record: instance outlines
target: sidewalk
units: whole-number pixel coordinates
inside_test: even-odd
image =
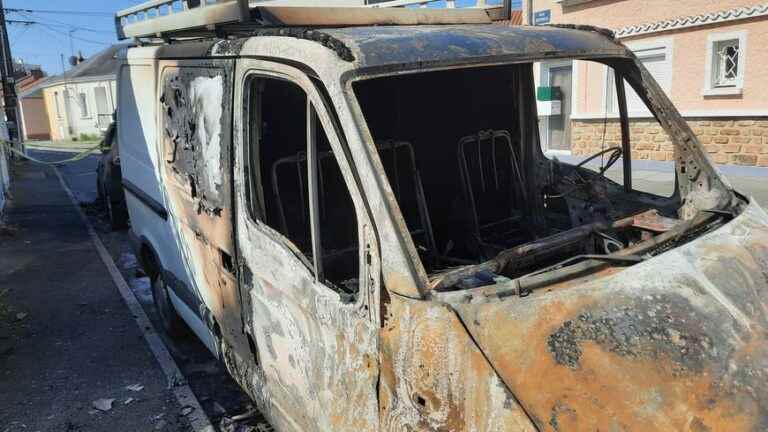
[[[762,167],[727,165],[716,165],[717,169],[736,190],[748,197],[753,198],[764,208],[768,208],[768,168]],[[664,196],[670,195],[674,190],[674,166],[672,162],[647,161],[633,161],[633,176],[634,186],[639,190],[658,194]],[[610,178],[621,183],[622,167],[620,160],[605,174]],[[552,155],[562,162],[576,165],[587,157],[556,154]],[[586,165],[596,170],[600,165],[600,158]]]
[[[14,166],[12,189],[13,200],[7,209],[6,222],[18,229],[9,236],[0,233],[0,432],[31,431],[187,431],[188,427],[166,379],[98,255],[83,223],[52,169],[29,163]],[[114,399],[110,409],[102,412],[94,408],[94,400]],[[125,389],[134,383],[144,387],[138,391]]]

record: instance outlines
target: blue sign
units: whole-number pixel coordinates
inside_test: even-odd
[[[538,11],[534,13],[534,25],[542,25],[549,24],[551,20],[551,10],[547,9],[547,10]]]

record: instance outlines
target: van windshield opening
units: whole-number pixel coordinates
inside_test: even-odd
[[[640,261],[631,248],[681,227],[680,200],[676,185],[673,145],[662,125],[656,123],[654,136],[636,136],[636,143],[630,143],[625,94],[599,101],[606,117],[580,124],[565,116],[573,101],[569,82],[558,81],[557,70],[547,72],[550,76],[534,78],[534,63],[401,74],[355,81],[353,88],[405,222],[435,290],[453,290],[486,286],[587,261],[626,267]],[[666,161],[666,173],[644,175],[646,168],[639,160],[650,156],[650,148]],[[599,76],[616,79],[612,69],[601,63],[583,62],[602,69]],[[627,86],[617,91],[614,85],[608,91],[629,93],[632,103],[642,100]],[[542,99],[558,99],[557,112],[542,103]],[[613,254],[633,255],[624,259],[600,258]],[[569,152],[557,151],[565,145]]]

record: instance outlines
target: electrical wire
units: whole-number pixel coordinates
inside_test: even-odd
[[[62,27],[95,33],[106,34],[114,34],[114,30],[97,29],[75,25],[61,21],[50,18],[41,18],[48,21],[42,21],[40,16],[38,17],[32,14],[21,12],[17,14],[28,19],[32,20],[36,23],[46,24],[52,26],[57,26]],[[7,20],[7,22],[11,22],[13,20]]]
[[[24,13],[19,14],[30,20],[25,22],[31,24],[36,24],[41,26],[46,27],[53,31],[60,33],[65,36],[70,37],[75,40],[83,41],[84,42],[97,43],[107,45],[112,45],[96,41],[86,39],[70,35],[70,32],[67,32],[54,28],[54,26],[65,26],[70,29],[75,30],[87,29],[87,28],[78,26],[70,25],[65,23],[61,24],[52,24],[40,21],[38,18]],[[104,34],[115,34],[108,32],[104,32]],[[89,31],[93,31],[91,28]]]
[[[65,37],[82,42],[100,45],[105,46],[109,46],[113,44],[111,43],[86,39],[74,36],[70,34],[41,23],[35,23],[38,25],[45,31],[50,34],[53,32],[57,33]],[[59,36],[54,36],[57,38]]]
[[[12,49],[15,46],[16,42],[22,38],[28,31],[30,27],[31,26],[27,25],[21,31],[17,33],[12,36],[12,40],[9,36],[9,45]]]
[[[48,10],[32,9],[10,8],[4,8],[5,13],[24,13],[22,12],[31,13],[48,14],[65,15],[69,15],[90,16],[95,17],[100,16],[113,17],[115,13],[105,12],[84,11],[68,10]]]

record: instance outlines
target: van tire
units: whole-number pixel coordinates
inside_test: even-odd
[[[152,291],[154,303],[162,326],[165,333],[172,339],[180,339],[186,336],[186,325],[176,311],[171,301],[169,293],[169,288],[161,276],[157,274],[152,281]]]
[[[128,228],[128,220],[129,218],[127,208],[125,201],[113,200],[111,194],[107,193],[104,198],[106,205],[110,224],[113,231],[119,231]]]

